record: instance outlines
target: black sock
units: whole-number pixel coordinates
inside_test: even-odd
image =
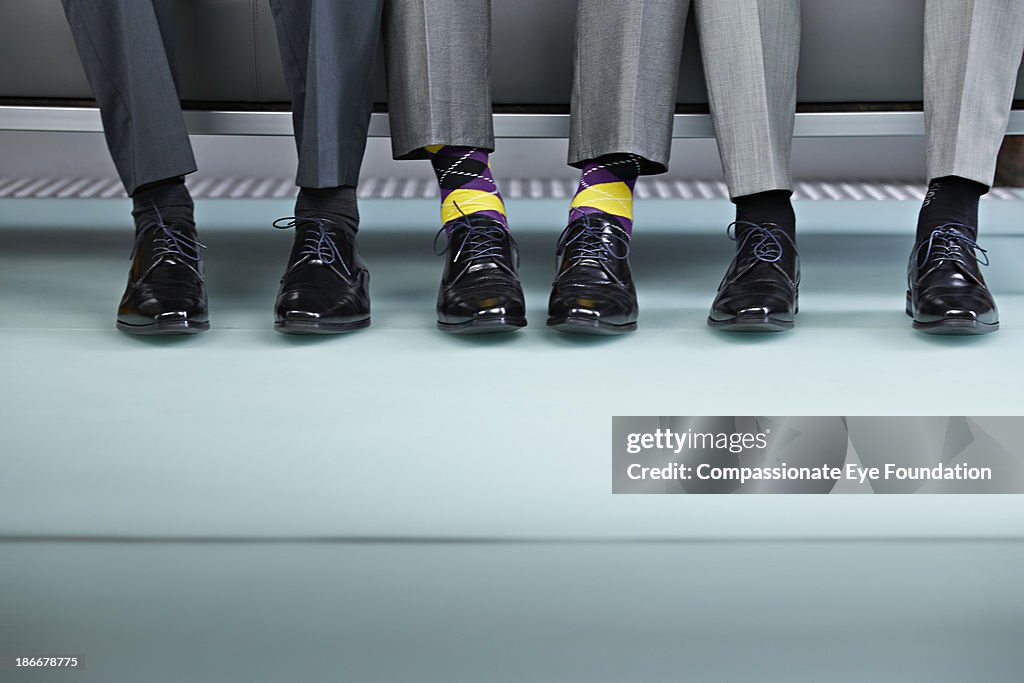
[[[194,203],[185,185],[184,176],[180,176],[142,185],[132,193],[133,209],[132,214],[135,219],[137,231],[149,226],[153,222],[162,220],[164,224],[194,229]]]
[[[781,227],[790,237],[795,239],[796,220],[791,200],[792,191],[788,190],[773,190],[765,192],[737,197],[732,200],[736,207],[736,221],[742,225],[737,225],[737,236],[741,235],[745,229],[742,223],[751,223],[761,225],[772,223]]]
[[[928,239],[932,231],[939,226],[952,223],[970,227],[973,239],[977,232],[979,198],[988,192],[988,186],[956,176],[947,176],[930,180],[928,191],[919,215],[916,237],[917,241]]]
[[[359,223],[359,216],[356,192],[356,188],[349,185],[329,188],[301,188],[296,201],[295,216],[301,218],[326,218],[357,231]]]

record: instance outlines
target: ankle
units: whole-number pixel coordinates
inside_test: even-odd
[[[958,226],[961,231],[972,235],[972,240],[977,234],[979,200],[990,189],[986,185],[957,176],[947,176],[931,180],[918,219],[916,238],[918,242],[929,238],[933,230],[944,225],[952,224]]]
[[[194,228],[194,203],[182,176],[146,184],[136,189],[131,196],[133,207],[132,214],[135,220],[137,230],[143,229],[155,221],[161,221],[166,224],[176,224],[180,227]]]
[[[788,190],[774,190],[737,197],[732,200],[736,207],[737,235],[743,233],[743,224],[766,225],[770,224],[778,226],[790,237],[795,239],[796,227],[796,219],[791,200],[792,191]]]
[[[643,169],[643,159],[633,154],[611,154],[588,161],[583,165],[578,188],[571,202],[569,218],[570,223],[587,216],[600,214],[610,216],[620,225],[627,238],[632,234],[634,213],[633,208],[634,191],[637,180]]]
[[[354,231],[358,230],[360,218],[358,208],[356,188],[349,185],[329,188],[300,188],[296,201],[295,214],[297,218],[327,218],[337,225],[348,227]]]

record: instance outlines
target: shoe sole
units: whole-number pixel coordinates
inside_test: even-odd
[[[437,322],[438,329],[449,334],[474,335],[479,334],[491,334],[515,332],[527,326],[525,318],[484,318],[475,319],[461,323],[449,323]]]
[[[596,336],[611,336],[620,335],[635,331],[638,327],[636,322],[618,325],[588,318],[578,318],[569,317],[562,319],[551,319],[547,320],[547,326],[561,333]]]
[[[748,333],[772,333],[792,330],[795,326],[795,321],[781,320],[770,316],[764,317],[749,317],[738,316],[724,320],[716,320],[709,317],[707,321],[708,326],[714,329],[722,331]]]
[[[369,327],[371,322],[370,317],[364,320],[347,323],[330,323],[310,321],[276,321],[274,325],[275,330],[284,334],[295,335],[337,335],[355,331]]]
[[[117,329],[129,334],[139,336],[170,336],[193,335],[209,330],[210,326],[209,321],[203,322],[184,320],[165,322],[158,322],[142,325],[135,325],[117,320],[116,325]]]
[[[989,334],[999,330],[999,322],[989,324],[970,319],[956,318],[946,318],[939,320],[925,323],[914,319],[912,325],[913,329],[918,330],[927,334],[949,336],[975,336]],[[908,292],[905,312],[909,317],[914,318],[910,296]]]
[[[928,334],[954,336],[970,336],[983,335],[998,331],[1000,323],[986,324],[974,320],[952,319],[944,319],[928,323],[913,321],[913,328]]]

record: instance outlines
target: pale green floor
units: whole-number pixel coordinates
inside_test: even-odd
[[[272,331],[272,302],[290,243],[290,234],[265,227],[289,207],[272,202],[200,204],[214,328],[194,338],[154,339],[129,337],[113,329],[114,310],[126,277],[131,236],[125,228],[0,228],[0,454],[0,532],[29,533],[440,535],[701,536],[777,534],[1024,534],[1024,507],[1013,497],[864,501],[855,498],[727,500],[713,497],[691,502],[659,497],[612,498],[609,493],[611,415],[1024,415],[1024,275],[1024,238],[994,235],[984,240],[994,262],[987,274],[1002,310],[1003,330],[983,338],[934,337],[913,332],[904,311],[904,264],[910,237],[807,233],[802,240],[804,279],[798,328],[790,334],[729,336],[706,329],[704,317],[733,246],[722,234],[668,231],[679,203],[647,203],[649,232],[636,235],[634,261],[642,311],[639,332],[618,339],[569,337],[544,329],[546,298],[555,263],[552,234],[530,229],[520,234],[530,327],[503,337],[452,337],[436,331],[433,308],[442,260],[430,254],[434,210],[401,231],[379,226],[388,204],[370,206],[361,244],[373,274],[374,323],[369,330],[338,338],[294,338]],[[267,221],[248,230],[216,219],[236,205],[240,213],[262,210]],[[92,203],[70,202],[64,220],[88,221]]]
[[[192,339],[145,340],[115,332],[112,315],[126,275],[130,235],[124,229],[70,228],[67,221],[99,222],[84,202],[69,203],[63,226],[30,226],[31,203],[0,205],[0,654],[82,654],[89,669],[59,677],[0,670],[0,681],[329,680],[376,681],[867,680],[871,681],[1020,681],[1024,612],[1020,583],[1024,510],[1019,496],[686,497],[609,495],[611,415],[1023,415],[1024,239],[1007,234],[982,240],[994,258],[987,275],[1001,307],[1004,329],[984,339],[935,338],[913,333],[902,309],[908,236],[896,236],[909,208],[895,205],[883,235],[807,234],[802,242],[805,281],[798,330],[774,337],[724,336],[704,328],[705,313],[732,247],[719,233],[673,234],[670,204],[647,214],[652,229],[636,235],[634,261],[642,307],[641,330],[621,339],[576,339],[549,332],[542,326],[556,235],[527,229],[521,239],[531,327],[508,338],[457,338],[433,330],[433,305],[441,261],[430,255],[432,211],[402,229],[369,221],[361,242],[373,273],[374,327],[344,338],[294,339],[271,331],[271,306],[290,237],[261,226],[241,230],[226,203],[199,206],[204,226],[214,330]],[[284,215],[280,204],[239,203],[239,215]],[[269,534],[278,544],[239,545],[228,540]],[[139,537],[132,544],[103,542],[123,533]],[[879,543],[807,539],[893,538]],[[171,535],[181,543],[144,542]]]
[[[0,671],[4,683],[44,681],[188,683],[278,682],[543,683],[698,682],[843,683],[1017,683],[1024,668],[1024,603],[1019,580],[1024,551],[1021,543],[843,543],[685,544],[444,544],[200,545],[24,544],[2,547],[0,652],[83,656],[84,670],[74,673]]]

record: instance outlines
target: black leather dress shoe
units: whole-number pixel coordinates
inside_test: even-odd
[[[344,333],[367,327],[370,323],[369,273],[358,253],[355,228],[325,217],[312,218],[294,217],[276,220],[275,227],[282,229],[296,228],[295,239],[275,303],[275,329],[283,333],[304,335]]]
[[[194,334],[209,329],[208,302],[204,279],[201,251],[204,247],[199,241],[194,226],[190,224],[165,223],[156,209],[154,215],[138,226],[128,283],[119,305],[116,325],[119,330],[136,335],[171,335]]]
[[[795,242],[780,226],[773,224],[757,224],[740,222],[729,225],[729,234],[737,243],[737,252],[720,285],[708,319],[708,326],[717,329],[736,332],[774,332],[792,329],[799,309],[798,292],[800,277],[799,259]]]
[[[930,334],[951,335],[977,335],[991,333],[999,329],[998,313],[994,300],[984,281],[976,254],[980,252],[984,258],[983,264],[988,265],[987,252],[979,247],[975,240],[976,230],[968,226],[957,224],[947,224],[934,229],[928,239],[922,240],[915,245],[908,264],[908,286],[906,312],[913,318],[913,327]]]
[[[527,326],[524,297],[517,271],[518,261],[518,249],[509,231],[495,220],[478,214],[471,214],[457,219],[447,238],[445,251],[437,252],[437,240],[445,231],[443,227],[435,238],[435,252],[447,256],[437,301],[438,328],[444,331],[461,334],[474,334],[513,331]]]
[[[561,259],[550,297],[548,325],[562,332],[597,335],[614,335],[633,331],[637,328],[638,304],[629,264],[630,238],[615,218],[606,214],[588,214],[570,223],[560,236],[557,252]]]

